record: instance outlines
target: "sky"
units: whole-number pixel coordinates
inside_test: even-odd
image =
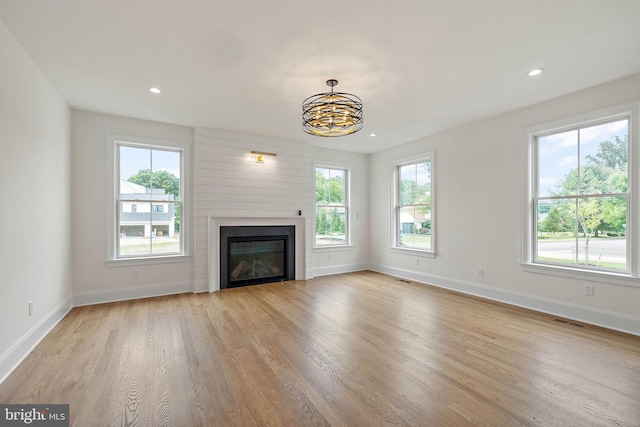
[[[596,154],[602,141],[614,141],[614,135],[623,138],[628,135],[628,120],[624,119],[581,129],[538,137],[539,179],[539,197],[550,196],[552,191],[557,190],[557,185],[563,181],[567,173],[578,167],[579,162],[583,166],[587,163],[586,156]]]
[[[419,185],[424,185],[430,182],[430,175],[429,170],[426,166],[426,163],[422,162],[420,163],[407,165],[400,168],[401,178],[402,181],[407,180],[411,181],[415,181]]]
[[[180,178],[180,152],[175,151],[153,150],[153,155],[151,149],[124,146],[120,146],[120,178],[126,180],[140,171],[138,170],[151,169],[154,171],[165,170]]]

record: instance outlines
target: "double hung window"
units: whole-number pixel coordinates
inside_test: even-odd
[[[396,187],[395,196],[395,247],[400,248],[418,250],[428,252],[433,252],[433,192],[432,179],[433,155],[429,153],[419,158],[395,164],[395,183]]]
[[[315,247],[325,247],[349,244],[349,229],[348,183],[349,177],[348,169],[319,166],[315,168],[315,208],[316,218]]]
[[[135,258],[135,259],[185,255],[184,229],[185,183],[186,145],[141,141],[125,138],[119,139],[113,138],[111,142],[113,156],[112,163],[114,172],[112,212],[110,216],[114,232],[110,240],[110,259],[114,260]]]
[[[530,194],[529,241],[531,246],[529,263],[603,272],[633,274],[633,264],[630,254],[632,246],[636,244],[632,231],[632,208],[635,202],[635,196],[631,191],[632,173],[631,141],[632,113],[626,112],[594,118],[547,131],[543,130],[530,134]]]

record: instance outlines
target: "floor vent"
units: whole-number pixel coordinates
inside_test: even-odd
[[[398,281],[406,283],[412,283],[411,281],[403,279],[398,279]]]
[[[565,320],[557,318],[555,318],[554,321],[570,325],[582,328],[584,328],[584,325],[575,323]]]

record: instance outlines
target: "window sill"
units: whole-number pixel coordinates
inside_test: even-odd
[[[424,250],[409,248],[405,248],[393,246],[389,248],[392,253],[396,253],[414,256],[417,256],[429,258],[435,258],[437,254],[433,251],[429,250]]]
[[[313,252],[318,252],[337,251],[343,251],[352,250],[356,247],[353,245],[334,245],[332,246],[329,245],[325,246],[314,246],[312,249]]]
[[[640,278],[625,274],[610,272],[584,270],[573,268],[559,266],[527,263],[520,263],[523,270],[532,273],[544,274],[571,278],[619,285],[636,287],[640,287]]]
[[[163,256],[144,258],[127,258],[111,260],[106,260],[107,267],[121,267],[126,266],[149,265],[157,264],[174,263],[190,261],[191,257],[187,255],[171,255],[169,256]]]

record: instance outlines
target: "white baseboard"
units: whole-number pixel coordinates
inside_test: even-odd
[[[105,290],[77,293],[73,294],[73,307],[137,299],[184,293],[194,292],[194,286],[192,282],[175,282],[156,285],[141,286],[118,288],[109,290]]]
[[[9,349],[5,353],[0,356],[0,384],[5,380],[32,351],[65,316],[72,308],[72,299],[69,297],[46,315]]]
[[[361,263],[359,264],[353,264],[324,267],[316,268],[312,269],[312,273],[313,277],[337,274],[368,270],[370,269],[369,263]]]
[[[448,289],[537,311],[579,321],[585,323],[640,336],[640,318],[636,317],[582,306],[578,305],[516,292],[499,289],[480,284],[431,275],[377,264],[369,264],[370,270],[434,286]]]

